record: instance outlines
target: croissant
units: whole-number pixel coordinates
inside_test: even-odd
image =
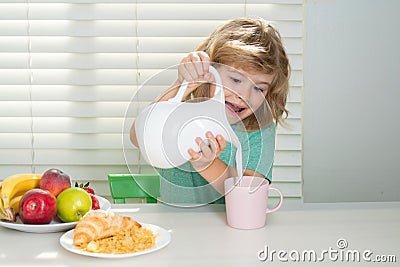
[[[119,232],[130,229],[134,226],[141,227],[141,225],[130,217],[124,216],[119,215],[112,212],[100,210],[92,210],[86,214],[77,224],[74,231],[73,242],[75,246],[81,246],[90,242],[91,241],[100,239],[108,237],[114,235]]]

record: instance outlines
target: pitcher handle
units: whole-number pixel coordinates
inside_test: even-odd
[[[224,94],[222,86],[222,81],[218,72],[213,66],[210,66],[209,69],[210,73],[214,75],[216,83],[216,87],[214,96],[219,102],[224,103]],[[167,101],[177,103],[181,102],[186,90],[189,83],[188,82],[184,80],[181,85],[175,97],[172,98]]]

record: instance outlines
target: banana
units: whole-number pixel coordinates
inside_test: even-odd
[[[3,202],[1,198],[0,199],[0,220],[1,218],[1,214],[2,214],[4,209],[3,208]],[[1,188],[0,190],[0,196],[1,194]]]
[[[3,206],[3,202],[1,196],[1,190],[2,192],[1,187],[0,185],[0,210],[1,210]]]
[[[24,195],[24,194],[18,196],[13,198],[10,202],[10,208],[12,208],[17,216],[18,212],[19,214],[19,205],[21,200]]]
[[[5,220],[6,220],[5,214],[6,214],[3,207],[3,202],[1,198],[0,196],[0,220],[0,221]],[[0,195],[1,197],[1,187],[0,189]]]
[[[3,203],[4,208],[8,208],[10,204],[11,199],[26,192],[31,189],[38,188],[40,183],[41,175],[39,174],[17,174],[8,177],[3,180],[1,191],[1,196]]]
[[[4,179],[1,185],[1,191],[2,207],[3,219],[11,221],[15,221],[15,213],[14,209],[10,205],[12,199],[21,195],[30,190],[35,188],[39,188],[41,176],[40,174],[17,174],[8,177]]]

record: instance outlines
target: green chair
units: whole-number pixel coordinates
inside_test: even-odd
[[[160,194],[160,179],[158,174],[108,174],[108,178],[111,195],[115,204],[124,204],[126,198],[138,198],[145,199],[147,203],[157,203],[157,198]]]

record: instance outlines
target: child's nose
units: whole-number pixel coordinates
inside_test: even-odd
[[[251,87],[253,86],[248,85],[246,86],[242,86],[239,88],[238,89],[236,93],[237,93],[238,97],[242,99],[243,101],[247,103],[249,101],[251,94]]]

